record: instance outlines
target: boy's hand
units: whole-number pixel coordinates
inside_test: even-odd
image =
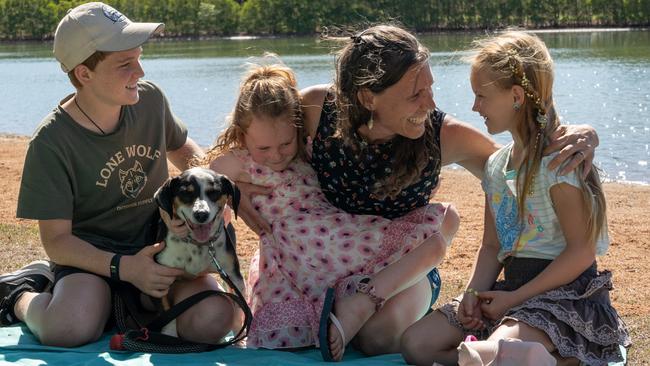
[[[159,264],[155,261],[155,255],[165,247],[164,241],[150,246],[146,246],[134,255],[122,257],[120,268],[120,278],[124,281],[130,282],[142,292],[153,297],[160,298],[167,294],[172,283],[179,277],[184,275],[185,271],[179,269],[167,267]]]

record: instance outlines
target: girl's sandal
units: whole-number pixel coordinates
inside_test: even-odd
[[[347,345],[348,340],[341,324],[337,317],[333,313],[336,294],[335,288],[328,288],[326,294],[323,307],[320,318],[318,337],[319,337],[320,351],[324,361],[330,362],[335,361],[329,347],[329,325],[333,324],[335,329],[339,332],[344,345]],[[341,286],[342,290],[338,295],[344,297],[357,293],[366,294],[375,305],[375,312],[380,310],[386,301],[384,298],[377,296],[374,286],[369,285],[370,277],[365,275],[355,275],[347,278],[347,282]]]
[[[347,343],[346,337],[342,326],[340,322],[333,312],[335,297],[335,292],[334,288],[328,288],[326,294],[323,308],[321,312],[318,335],[320,351],[324,361],[329,362],[333,362],[335,361],[329,347],[329,327],[330,323],[334,325],[341,337],[343,344],[346,345]]]

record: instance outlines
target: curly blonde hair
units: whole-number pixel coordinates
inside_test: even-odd
[[[254,116],[261,116],[275,118],[287,115],[291,124],[298,128],[298,156],[304,157],[304,137],[303,118],[301,108],[300,97],[294,72],[288,67],[280,63],[264,65],[251,64],[241,83],[239,93],[234,109],[227,118],[227,127],[218,137],[213,147],[209,149],[202,162],[206,163],[223,154],[234,149],[245,149],[244,142],[244,136],[249,127]]]
[[[517,116],[517,133],[527,147],[522,165],[519,170],[523,172],[533,172],[533,174],[519,174],[517,180],[519,219],[523,220],[526,199],[533,186],[535,174],[539,169],[544,150],[548,143],[547,138],[560,125],[552,95],[552,90],[554,78],[553,61],[545,44],[538,36],[522,31],[508,31],[496,36],[475,41],[471,56],[467,60],[471,63],[473,71],[485,71],[495,86],[505,90],[517,85],[522,87],[525,97]],[[590,239],[595,242],[600,235],[606,219],[606,203],[597,169],[593,166],[585,180],[580,180],[585,207],[585,213],[588,217],[588,231]],[[577,170],[580,177],[582,164]]]

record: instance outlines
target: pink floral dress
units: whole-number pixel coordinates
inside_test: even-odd
[[[306,163],[297,159],[282,172],[274,172],[270,168],[254,163],[246,151],[239,151],[235,153],[247,167],[252,183],[273,187],[273,193],[267,196],[254,196],[252,201],[255,208],[271,225],[274,235],[264,234],[260,237],[260,247],[251,262],[247,285],[249,301],[254,317],[247,341],[247,347],[279,349],[318,345],[318,324],[326,289],[332,286],[338,286],[337,293],[341,292],[340,287],[349,285],[348,279],[360,274],[371,275],[397,260],[439,230],[445,209],[442,204],[430,204],[397,219],[391,220],[376,216],[350,214],[336,208],[328,202],[321,191],[314,170]]]

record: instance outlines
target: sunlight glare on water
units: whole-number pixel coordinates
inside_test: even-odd
[[[550,48],[555,61],[554,99],[564,124],[590,124],[596,128],[600,140],[595,163],[606,172],[607,179],[650,183],[650,151],[648,147],[650,140],[650,74],[650,30],[619,32],[569,32],[540,34]],[[143,61],[146,77],[160,85],[166,93],[174,111],[188,126],[191,137],[204,147],[212,144],[234,103],[240,80],[250,56],[261,56],[265,50],[278,53],[286,64],[294,69],[301,87],[333,81],[334,64],[333,46],[316,41],[316,37],[302,38],[187,41],[158,41],[146,43]],[[53,58],[50,43],[0,44],[0,77],[3,81],[0,97],[5,103],[0,104],[0,133],[30,135],[44,116],[66,95],[74,91],[67,78]],[[461,60],[475,35],[469,34],[438,34],[418,36],[432,52],[430,61],[435,80],[433,88],[436,104],[444,111],[486,132],[483,119],[471,110],[473,96],[469,84],[469,66]],[[511,139],[507,133],[493,137],[500,143],[506,143]]]

